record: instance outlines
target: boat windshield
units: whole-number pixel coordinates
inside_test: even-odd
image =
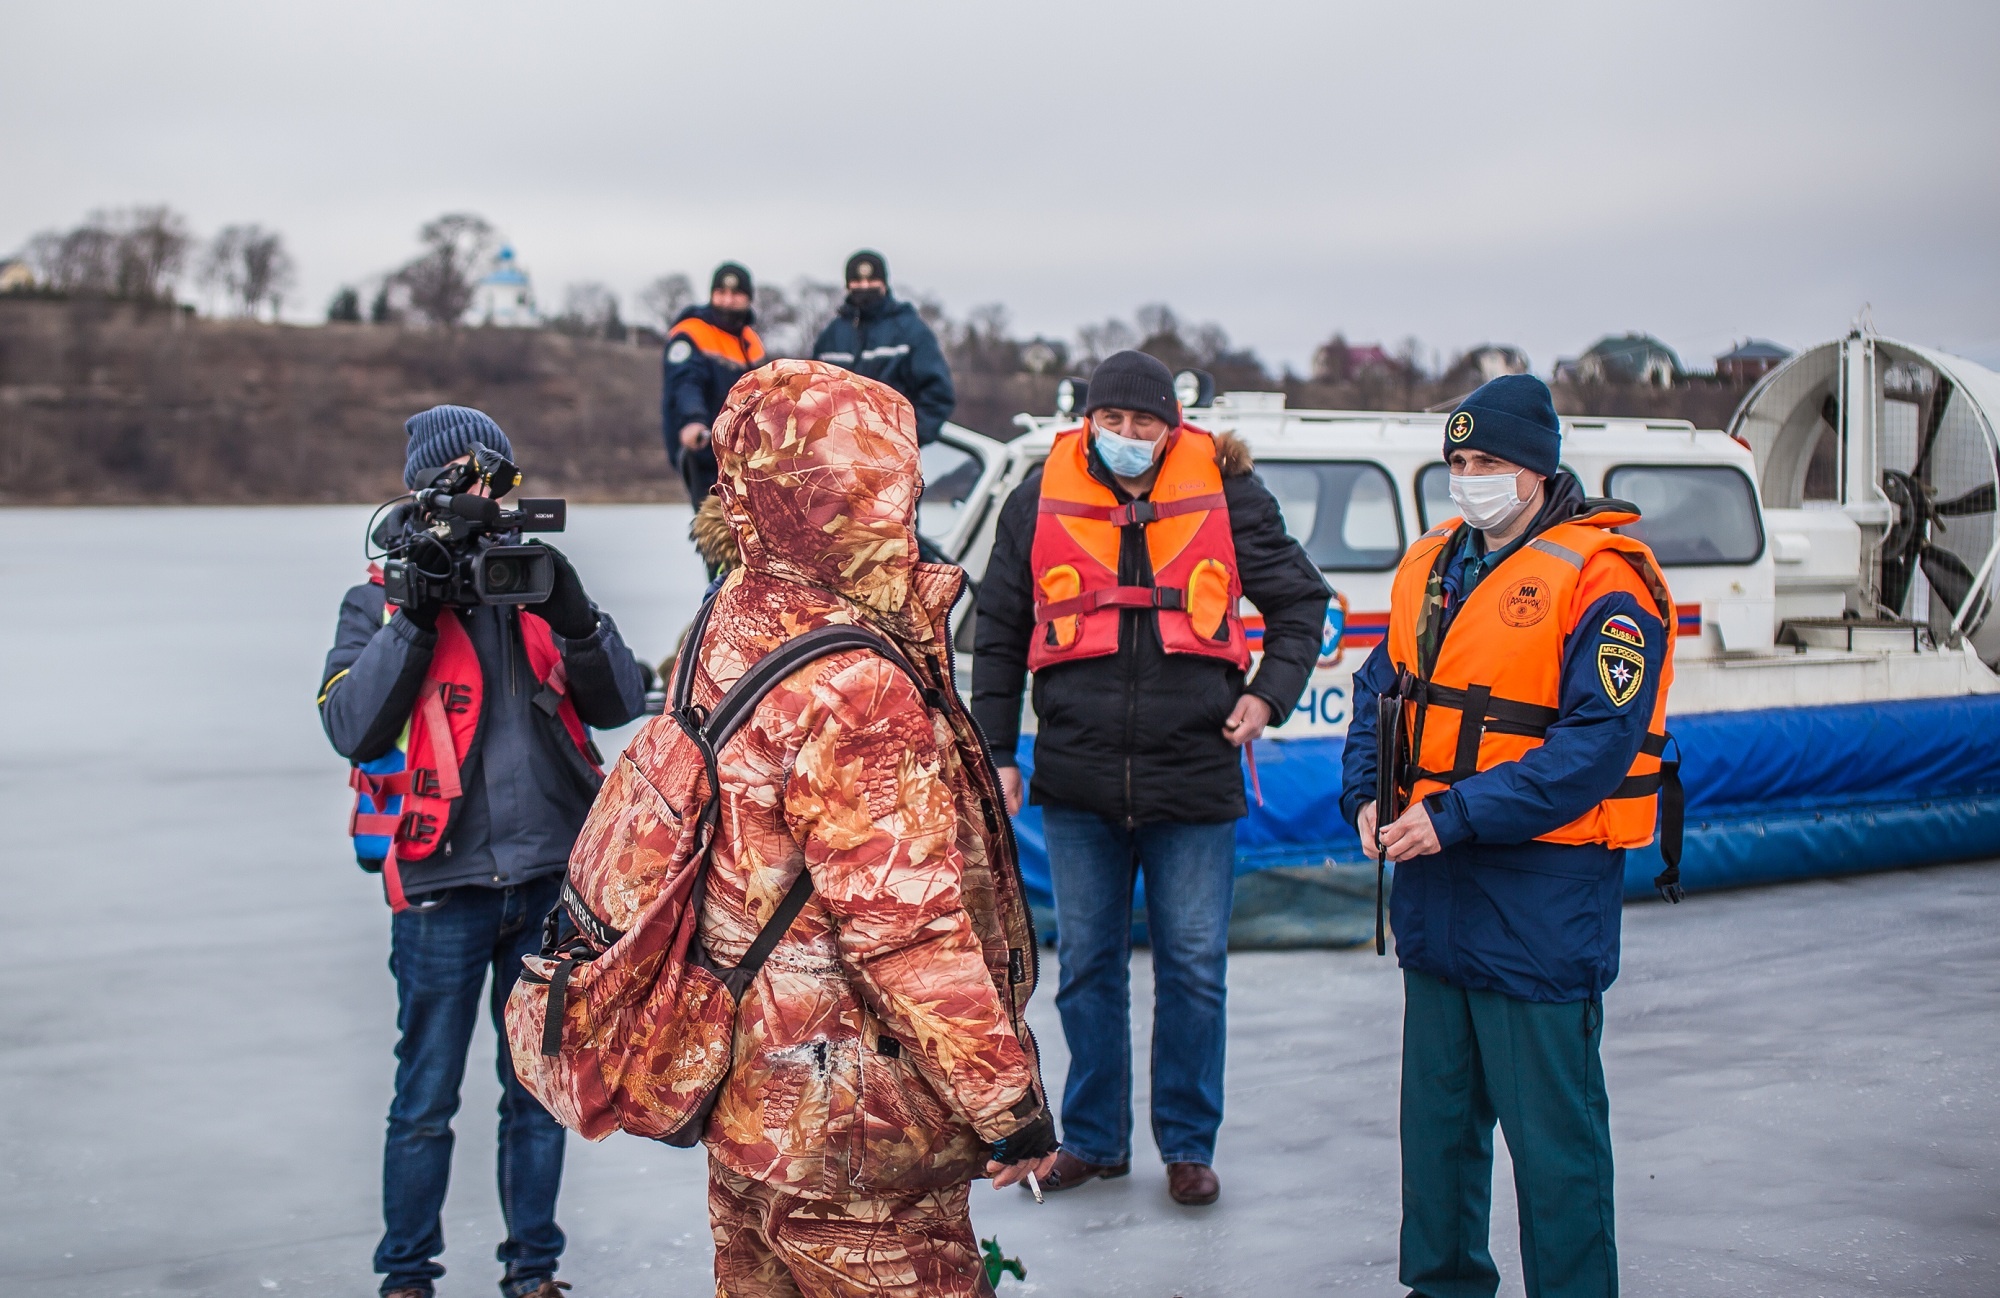
[[[1393,481],[1387,471],[1373,462],[1345,461],[1323,462],[1259,460],[1256,471],[1279,504],[1289,533],[1300,541],[1317,566],[1326,571],[1382,571],[1395,567],[1405,546],[1404,533]]]
[[[919,502],[917,528],[920,535],[934,542],[942,542],[952,534],[980,478],[983,467],[981,460],[970,452],[940,440],[922,446],[920,452],[924,486]]]

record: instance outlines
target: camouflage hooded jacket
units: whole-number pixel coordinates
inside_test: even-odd
[[[887,635],[930,681],[931,707],[908,676],[879,655],[853,651],[818,660],[781,681],[721,755],[721,818],[700,934],[718,963],[736,964],[800,871],[811,870],[815,892],[742,1001],[732,1071],[704,1137],[715,1157],[734,1171],[806,1197],[831,1198],[942,1187],[978,1176],[990,1142],[1010,1134],[1040,1111],[1043,1093],[1024,1011],[1035,984],[1035,941],[994,770],[952,683],[945,618],[964,578],[956,567],[915,563],[914,509],[922,485],[912,408],[890,388],[815,361],[780,360],[743,376],[714,425],[721,502],[745,563],[719,591],[694,681],[694,701],[706,707],[771,648],[815,626],[859,622]]]

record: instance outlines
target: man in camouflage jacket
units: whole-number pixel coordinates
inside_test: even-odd
[[[769,1295],[976,1295],[989,1293],[968,1215],[970,1181],[985,1173],[1002,1186],[1050,1167],[1056,1143],[1024,1010],[1036,982],[1035,940],[994,767],[953,685],[945,619],[964,579],[957,567],[917,563],[913,519],[922,484],[912,406],[888,387],[815,361],[781,360],[743,376],[714,425],[721,503],[744,560],[718,593],[694,679],[694,702],[708,707],[758,659],[789,638],[824,624],[862,624],[886,636],[926,678],[924,691],[880,654],[848,650],[789,675],[759,705],[720,773],[721,814],[700,936],[717,963],[735,965],[802,869],[812,872],[813,895],[741,1002],[733,1068],[706,1131],[718,1296],[759,1298]]]

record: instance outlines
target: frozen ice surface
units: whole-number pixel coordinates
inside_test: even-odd
[[[5,882],[17,914],[0,1012],[0,1282],[36,1295],[369,1294],[378,1221],[379,1145],[391,1081],[394,1007],[378,883],[356,870],[344,843],[345,771],[323,740],[311,704],[340,592],[360,574],[360,509],[0,511],[0,583],[10,610],[0,635]],[[1606,1052],[1617,1150],[1621,1268],[1629,1294],[1990,1295],[2000,1292],[2000,870],[1972,865],[1807,883],[1628,908],[1624,974],[1607,998]],[[1173,1206],[1139,1111],[1133,1176],[1048,1198],[975,1187],[975,1225],[1027,1264],[1028,1283],[1002,1282],[1002,1295],[1402,1294],[1396,1282],[1398,976],[1391,962],[1361,951],[1240,953],[1233,961],[1228,1115],[1217,1156],[1224,1197],[1208,1210]],[[572,1240],[562,1271],[581,1297],[710,1293],[701,1156],[619,1136],[599,1145],[572,1141],[560,1217]],[[703,583],[684,539],[685,509],[581,507],[561,544],[643,655],[664,655]],[[500,1229],[493,1187],[494,1041],[482,1028],[467,1072],[441,1295],[491,1295]],[[1514,1293],[1520,1276],[1504,1156],[1496,1184],[1495,1250]],[[1051,958],[1034,1014],[1055,1086],[1063,1070]],[[1150,999],[1143,952],[1135,963],[1135,1003]],[[1144,1099],[1145,1015],[1136,1050]]]

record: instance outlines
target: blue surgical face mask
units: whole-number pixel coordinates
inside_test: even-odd
[[[1106,465],[1115,476],[1127,479],[1139,479],[1152,467],[1158,448],[1158,443],[1136,440],[1114,434],[1092,423],[1093,444]]]

